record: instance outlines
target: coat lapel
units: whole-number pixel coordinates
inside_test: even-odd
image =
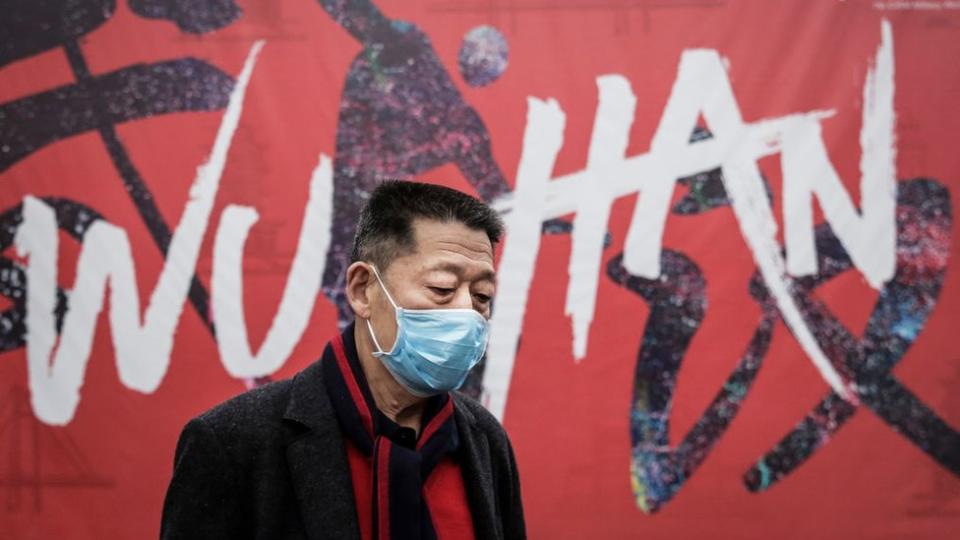
[[[297,375],[294,380],[290,401],[283,418],[301,425],[303,432],[288,445],[286,452],[290,474],[308,537],[314,539],[337,537],[360,538],[350,471],[343,439],[323,381],[321,362],[317,361]]]
[[[460,462],[474,527],[475,537],[479,539],[502,539],[501,529],[497,524],[497,511],[494,490],[494,476],[490,457],[489,444],[485,435],[476,428],[476,420],[467,407],[455,401],[455,419],[461,443]]]

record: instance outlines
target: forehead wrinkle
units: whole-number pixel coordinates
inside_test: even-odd
[[[461,250],[456,250],[440,248],[438,252],[441,261],[451,264],[458,264],[458,261],[464,259],[467,261],[462,266],[468,266],[471,264],[492,265],[493,259],[492,253],[488,251],[480,252],[471,252],[465,253]]]
[[[455,252],[465,250],[480,255],[491,255],[490,245],[488,243],[480,242],[469,242],[464,240],[454,241],[439,239],[435,239],[434,241],[438,246],[439,249],[446,251],[453,251]],[[444,246],[454,246],[461,249],[453,249]],[[472,246],[468,244],[474,244]]]

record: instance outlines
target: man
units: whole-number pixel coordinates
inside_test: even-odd
[[[495,282],[493,247],[502,233],[501,219],[480,201],[452,189],[413,182],[385,182],[376,189],[361,213],[345,293],[356,320],[328,344],[321,358],[293,377],[241,394],[188,422],[177,445],[173,476],[165,500],[161,530],[162,538],[525,538],[517,467],[509,440],[497,420],[473,400],[454,392],[483,354]]]

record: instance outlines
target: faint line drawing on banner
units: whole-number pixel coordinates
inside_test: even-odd
[[[0,488],[6,488],[7,496],[6,511],[19,511],[23,509],[25,495],[32,494],[34,511],[42,511],[44,507],[43,498],[44,490],[52,488],[65,489],[88,488],[113,489],[115,481],[95,469],[67,431],[62,428],[44,425],[32,413],[28,390],[20,386],[2,388],[0,403],[0,450],[5,450],[0,461],[7,466],[0,470]],[[41,458],[52,454],[66,461],[66,466],[52,472]]]
[[[652,24],[652,12],[659,11],[689,9],[708,9],[721,7],[725,4],[725,0],[630,0],[587,2],[575,0],[532,1],[528,0],[483,0],[463,1],[455,0],[430,4],[429,10],[440,13],[473,13],[482,14],[492,20],[493,24],[498,24],[502,13],[509,14],[510,30],[515,33],[519,32],[518,14],[540,14],[552,12],[594,13],[599,12],[610,14],[614,32],[618,35],[630,32],[631,13],[639,11],[643,21],[643,32],[649,32]]]

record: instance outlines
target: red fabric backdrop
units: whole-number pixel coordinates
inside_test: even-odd
[[[487,131],[494,161],[511,187],[521,158],[529,97],[554,98],[566,114],[565,138],[552,175],[558,177],[584,168],[598,101],[597,76],[620,73],[631,85],[637,102],[626,155],[647,153],[671,92],[683,50],[712,49],[720,53],[745,122],[798,112],[835,109],[835,115],[821,122],[826,150],[853,201],[860,201],[860,137],[864,82],[882,38],[882,19],[891,23],[894,61],[897,179],[931,178],[950,193],[947,208],[956,207],[960,158],[954,143],[960,121],[959,6],[952,2],[748,1],[659,2],[381,1],[376,3],[386,17],[413,22],[427,37],[462,101],[473,108]],[[776,323],[764,362],[733,420],[676,493],[651,514],[639,509],[631,485],[631,423],[637,356],[651,308],[639,297],[601,274],[586,356],[577,362],[572,353],[573,331],[565,310],[571,235],[543,235],[503,417],[519,460],[529,534],[533,538],[843,538],[944,538],[960,528],[960,481],[955,468],[960,448],[947,447],[938,460],[864,405],[807,460],[767,489],[753,492],[744,485],[743,474],[802,420],[829,389],[783,321]],[[274,317],[295,252],[312,172],[321,153],[337,157],[338,113],[348,73],[362,47],[317,1],[238,2],[241,11],[200,33],[182,30],[167,18],[148,18],[120,1],[101,24],[73,41],[93,77],[131,66],[192,57],[237,80],[254,41],[266,40],[252,73],[195,272],[204,285],[211,284],[214,232],[227,204],[253,205],[259,214],[243,256],[244,308],[252,344],[260,345]],[[154,392],[142,393],[120,382],[107,312],[99,316],[76,411],[64,426],[38,420],[31,407],[25,345],[9,342],[0,360],[0,538],[140,538],[156,536],[178,431],[190,417],[246,389],[225,371],[215,340],[189,300],[176,327],[168,371]],[[712,212],[668,216],[662,245],[694,261],[705,281],[708,304],[680,365],[669,411],[669,444],[676,445],[705,412],[748,345],[762,311],[747,288],[756,265],[732,210],[722,205]],[[88,206],[128,234],[142,307],[148,300],[165,261],[97,126],[70,135],[54,120],[62,134],[6,164],[0,174],[0,212],[14,211],[26,196],[65,198]],[[198,165],[206,161],[222,119],[227,93],[217,102],[181,112],[153,112],[115,125],[116,135],[171,229],[181,218]],[[938,436],[950,443],[960,428],[960,349],[954,335],[960,315],[960,279],[953,268],[960,244],[947,223],[943,284],[915,341],[892,371],[948,428]],[[79,80],[60,41],[19,54],[0,68],[0,103],[9,104]],[[827,282],[813,293],[854,336],[862,335],[879,296],[855,269]],[[496,28],[510,52],[503,76],[484,86],[471,86],[458,71],[458,54],[465,35],[482,24]],[[313,361],[337,327],[336,305],[320,294],[302,338],[272,379],[287,378]],[[626,195],[612,205],[601,269],[622,249],[638,196]],[[449,160],[416,173],[417,178],[477,192],[462,170]],[[781,230],[783,181],[778,155],[759,160]],[[61,231],[58,283],[72,288],[80,245]],[[0,120],[4,149],[19,144],[33,119],[7,112]],[[8,241],[2,255],[24,269],[28,263]],[[39,35],[18,29],[4,39],[25,43]],[[64,98],[52,101],[57,111],[84,104]],[[13,2],[2,8],[11,16],[29,9]],[[5,294],[0,309],[15,310],[18,301]],[[671,203],[683,201],[688,188],[677,186]],[[894,417],[901,402],[888,403]]]

